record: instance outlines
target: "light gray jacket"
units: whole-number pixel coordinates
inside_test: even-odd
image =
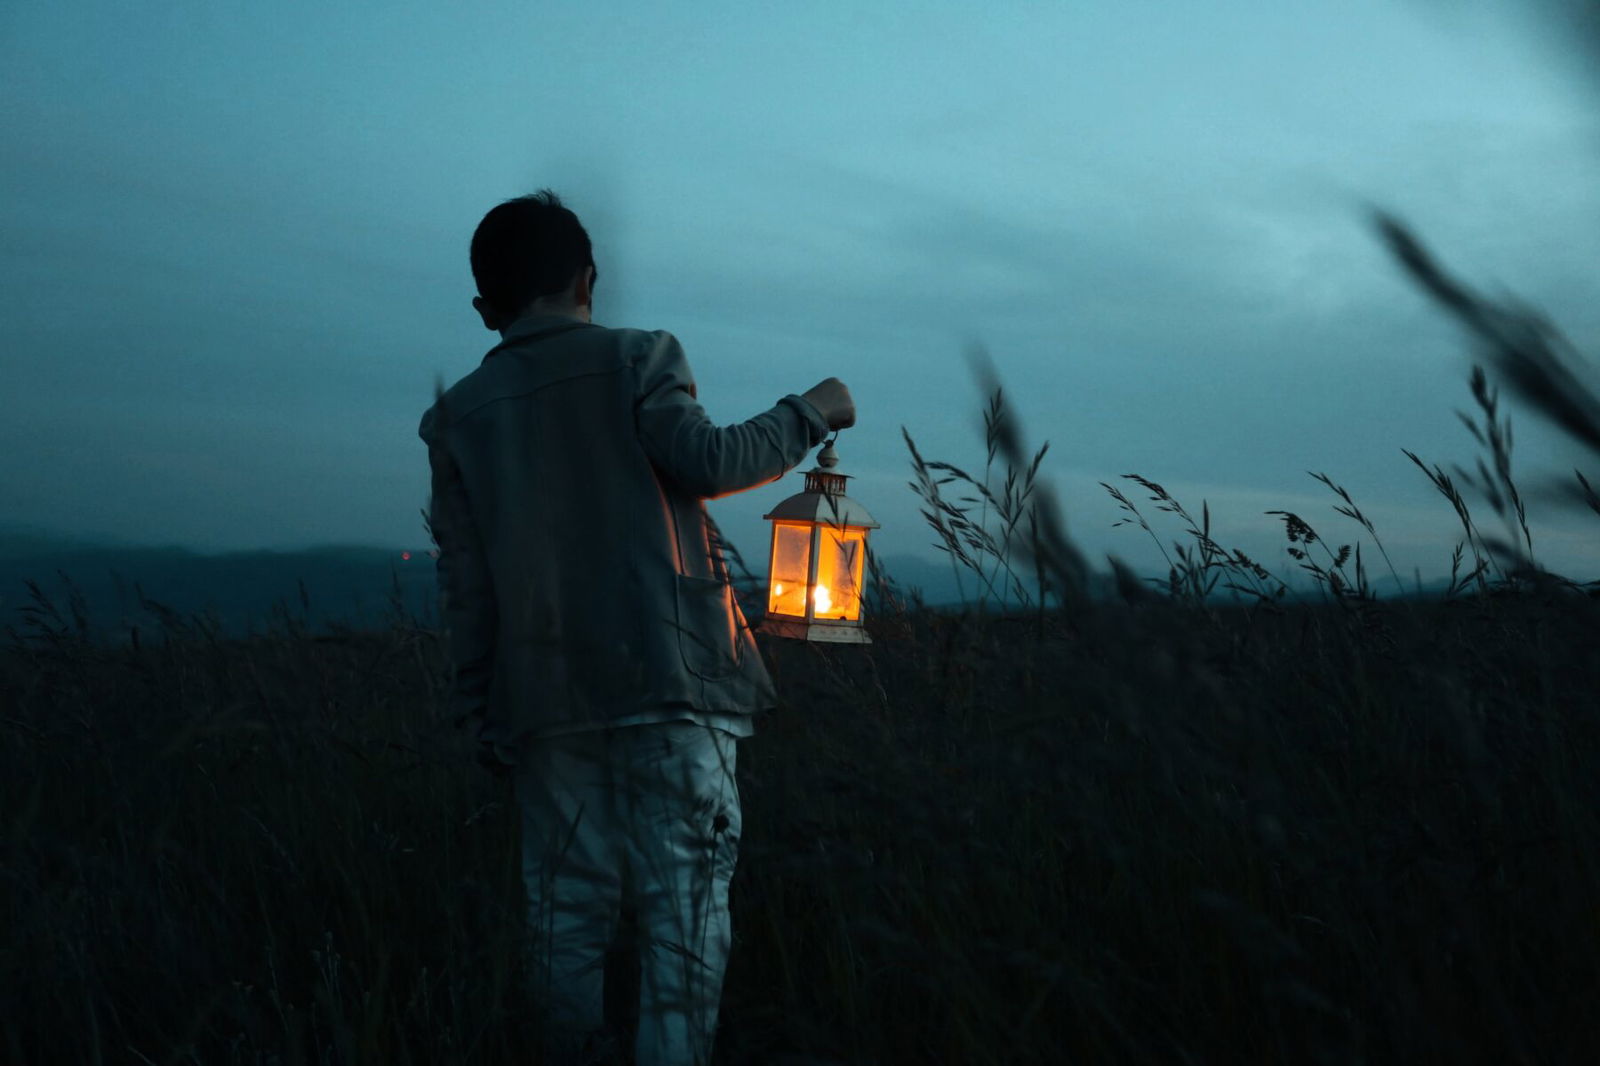
[[[705,415],[681,345],[669,332],[606,328],[566,316],[538,315],[518,319],[474,371],[455,384],[424,414],[418,433],[428,445],[432,479],[430,523],[437,544],[441,615],[452,671],[449,706],[458,726],[477,720],[477,737],[511,763],[530,740],[562,733],[687,718],[749,736],[752,715],[775,705],[772,683],[731,589],[730,577],[703,501],[769,483],[795,467],[828,432],[823,418],[809,402],[792,394],[747,422],[719,429]]]

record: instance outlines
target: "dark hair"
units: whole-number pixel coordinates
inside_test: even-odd
[[[535,298],[565,292],[579,271],[594,264],[590,239],[575,214],[548,188],[533,194],[501,202],[487,213],[477,227],[470,244],[470,263],[480,296],[493,308],[503,314],[515,313]]]

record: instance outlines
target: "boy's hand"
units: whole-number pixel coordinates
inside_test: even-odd
[[[855,408],[849,389],[837,377],[831,377],[819,383],[801,396],[815,407],[827,423],[830,430],[849,428],[855,424]]]

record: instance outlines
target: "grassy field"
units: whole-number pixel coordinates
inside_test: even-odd
[[[1600,898],[1596,614],[1576,605],[1521,597],[1371,609],[1102,608],[1085,620],[966,617],[911,611],[877,618],[871,648],[767,645],[786,702],[741,749],[739,777],[746,815],[720,1051],[726,1062],[768,1062],[799,1048],[841,1062],[1584,1062],[1600,1052]],[[519,908],[514,807],[434,718],[443,666],[434,635],[400,622],[388,633],[317,639],[288,629],[245,643],[176,634],[115,654],[64,639],[12,648],[5,659],[3,914],[0,977],[5,1062],[389,1063],[526,1062],[531,1039],[510,943]]]
[[[1598,604],[1571,583],[1508,564],[1491,586],[1492,553],[1444,471],[1417,462],[1461,516],[1474,570],[1443,603],[1379,602],[1346,548],[1331,550],[1299,516],[1284,515],[1285,533],[1330,592],[1327,605],[1276,604],[1271,574],[1210,541],[1208,512],[1165,581],[1141,583],[1124,571],[1126,603],[1089,605],[1073,595],[1077,558],[998,398],[991,404],[990,477],[912,458],[929,501],[958,482],[985,486],[981,505],[929,503],[929,521],[952,536],[953,562],[1014,599],[1008,611],[933,612],[878,588],[869,648],[764,643],[784,703],[742,747],[738,769],[745,819],[718,1058],[725,1063],[1591,1063],[1600,1060],[1600,668]],[[529,1063],[534,1039],[515,946],[522,897],[509,786],[474,768],[464,738],[439,718],[446,673],[438,635],[398,611],[387,631],[313,636],[286,610],[263,635],[234,641],[171,614],[124,649],[84,641],[71,609],[41,603],[0,652],[0,1060],[9,1063]],[[1254,593],[1242,607],[1203,602],[1217,578]],[[1514,489],[1500,495],[1506,514],[1522,515]],[[1134,479],[1188,517],[1156,483]]]

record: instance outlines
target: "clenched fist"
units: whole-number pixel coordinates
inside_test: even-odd
[[[829,377],[813,387],[801,396],[814,406],[826,421],[830,430],[849,428],[855,424],[855,407],[849,389],[837,377]]]

